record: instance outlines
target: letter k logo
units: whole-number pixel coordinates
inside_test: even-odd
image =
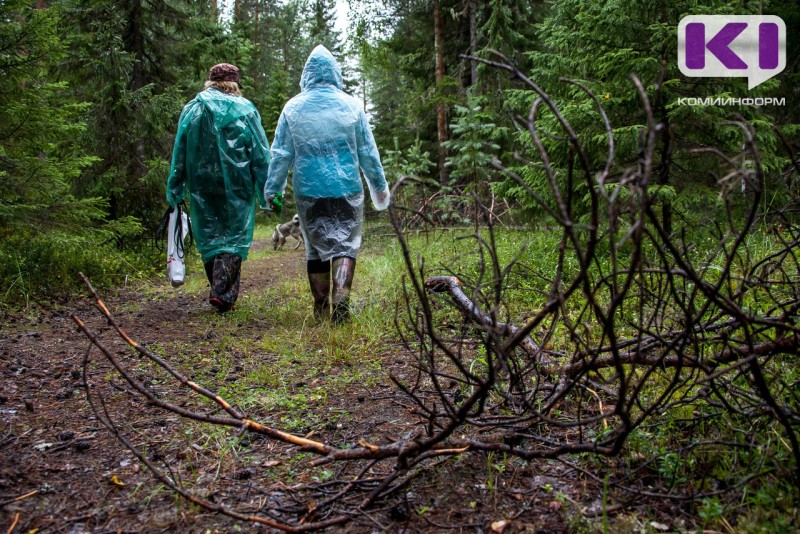
[[[710,52],[728,69],[748,69],[747,64],[735,53],[729,48],[730,44],[748,27],[747,23],[739,22],[732,22],[727,24],[706,43],[705,38],[705,23],[691,23],[686,25],[686,66],[691,69],[703,69],[705,65],[705,49]]]

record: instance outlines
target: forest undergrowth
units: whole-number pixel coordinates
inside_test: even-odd
[[[403,485],[362,511],[348,498],[312,511],[308,494],[338,493],[361,469],[347,462],[310,466],[315,456],[286,443],[206,423],[186,421],[147,402],[142,403],[96,354],[89,369],[90,388],[105,399],[110,419],[152,460],[188,491],[221,505],[285,521],[305,517],[318,521],[345,513],[351,529],[398,528],[432,532],[444,526],[506,531],[649,532],[713,529],[723,532],[793,532],[798,522],[790,449],[780,427],[730,415],[700,399],[663,411],[655,422],[640,425],[629,436],[619,454],[567,453],[551,459],[526,459],[501,451],[465,451],[418,467]],[[313,322],[300,252],[274,252],[260,244],[246,263],[244,295],[236,312],[218,317],[204,304],[205,284],[196,257],[190,263],[188,284],[177,292],[161,283],[111,291],[105,302],[130,336],[202,386],[219,394],[257,422],[345,450],[409,439],[424,429],[425,418],[394,381],[417,384],[415,394],[427,400],[436,386],[420,374],[419,351],[404,320],[403,250],[384,227],[372,227],[357,274],[354,299],[355,319],[347,328]],[[214,525],[223,531],[246,527],[241,520],[225,519],[173,498],[173,492],[157,480],[90,416],[78,378],[84,343],[77,332],[64,334],[66,312],[75,311],[99,332],[137,378],[159,397],[213,415],[215,403],[193,396],[159,368],[130,352],[86,300],[68,309],[31,307],[9,315],[3,335],[4,414],[8,419],[2,451],[10,462],[2,474],[3,511],[9,522],[18,513],[31,529],[70,503],[63,471],[53,471],[53,458],[65,465],[95,471],[94,483],[70,492],[95,503],[84,524],[88,529],[164,524],[178,529]],[[516,262],[508,282],[507,317],[522,324],[542,304],[547,292],[534,273],[548,273],[559,252],[559,240],[550,229],[493,230],[499,263]],[[410,237],[409,245],[429,276],[458,274],[467,285],[480,278],[480,252],[473,248],[475,229],[421,232]],[[476,374],[487,368],[487,352],[469,336],[472,327],[447,297],[432,295],[434,322],[449,336]],[[540,436],[572,442],[583,438],[578,432],[596,432],[599,441],[606,426],[598,419],[591,428],[558,427],[559,419],[568,423],[577,406],[565,401],[552,412],[553,426]],[[552,356],[565,352],[572,341],[569,327],[532,333]],[[505,432],[488,438],[478,420],[461,428],[460,437],[474,436],[484,442],[509,440]],[[750,237],[754,249],[767,256],[779,240],[758,231]],[[513,415],[514,407],[502,408],[502,395],[492,394],[486,404],[490,417]],[[668,377],[654,374],[639,394],[646,399],[659,393]],[[450,381],[443,388],[455,403],[471,395],[469,386]],[[589,393],[581,411],[603,413],[603,391]],[[769,362],[788,382],[797,381],[792,365],[777,358]],[[260,226],[256,241],[265,243],[269,228]],[[7,501],[30,491],[40,493],[16,503]],[[99,483],[103,496],[88,499]],[[24,473],[11,465],[36,465]],[[68,405],[81,422],[63,412]]]

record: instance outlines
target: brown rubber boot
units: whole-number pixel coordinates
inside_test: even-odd
[[[330,318],[330,272],[325,272],[321,273],[307,273],[314,302],[314,317],[317,319],[326,319]]]
[[[332,310],[332,321],[336,323],[349,322],[350,314],[349,297],[355,270],[356,262],[354,258],[346,257],[332,259],[332,294],[331,298]]]

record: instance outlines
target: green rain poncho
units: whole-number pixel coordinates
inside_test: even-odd
[[[253,238],[256,198],[260,206],[265,207],[263,188],[268,175],[269,157],[269,144],[262,126],[260,116],[253,104],[246,99],[209,88],[200,93],[185,106],[180,117],[167,184],[167,202],[173,207],[183,199],[188,185],[193,234],[203,261],[208,262],[220,253],[231,253],[246,259]]]

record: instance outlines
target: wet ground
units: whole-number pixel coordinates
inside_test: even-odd
[[[122,340],[115,337],[88,299],[81,299],[55,307],[4,316],[0,334],[0,532],[231,532],[264,529],[192,506],[164,487],[95,417],[87,404],[80,365],[90,344],[68,316],[75,312],[94,330],[102,334],[109,349],[120,357],[131,353]],[[470,453],[425,471],[402,492],[354,517],[344,526],[329,529],[346,532],[564,532],[576,526],[577,511],[597,509],[601,499],[600,489],[558,462],[529,463],[499,459]],[[210,432],[144,401],[98,357],[96,349],[89,375],[93,390],[107,400],[109,410],[135,445],[165,466],[173,465],[186,488],[210,499],[252,511],[276,498],[289,485],[314,481],[321,471],[307,470],[290,447],[260,438],[231,449],[231,431]],[[402,435],[415,425],[415,418],[387,378],[390,372],[402,374],[410,359],[397,345],[374,355],[383,361],[363,387],[326,391],[326,413],[317,413],[314,439],[353,444],[363,437],[380,440]],[[192,342],[219,335],[208,328],[214,312],[207,303],[205,291],[166,291],[146,295],[124,288],[103,298],[127,331],[149,346],[175,346],[175,338]],[[303,276],[303,252],[287,250],[244,263],[242,294],[255,295],[291,276]],[[225,377],[204,385],[213,388],[236,382],[236,373],[250,365],[247,361],[236,362],[236,343],[264,339],[272,329],[287,327],[256,320],[225,324],[235,333],[228,342],[234,363]],[[133,362],[135,374],[161,398],[192,407],[191,396],[177,384]],[[193,377],[213,376],[198,369],[206,361],[201,342],[196,361],[173,361],[177,369]],[[340,410],[350,414],[346,421],[330,416]],[[337,466],[329,476],[336,477],[343,473]],[[325,390],[323,377],[314,391]],[[301,382],[290,387],[309,387]]]

